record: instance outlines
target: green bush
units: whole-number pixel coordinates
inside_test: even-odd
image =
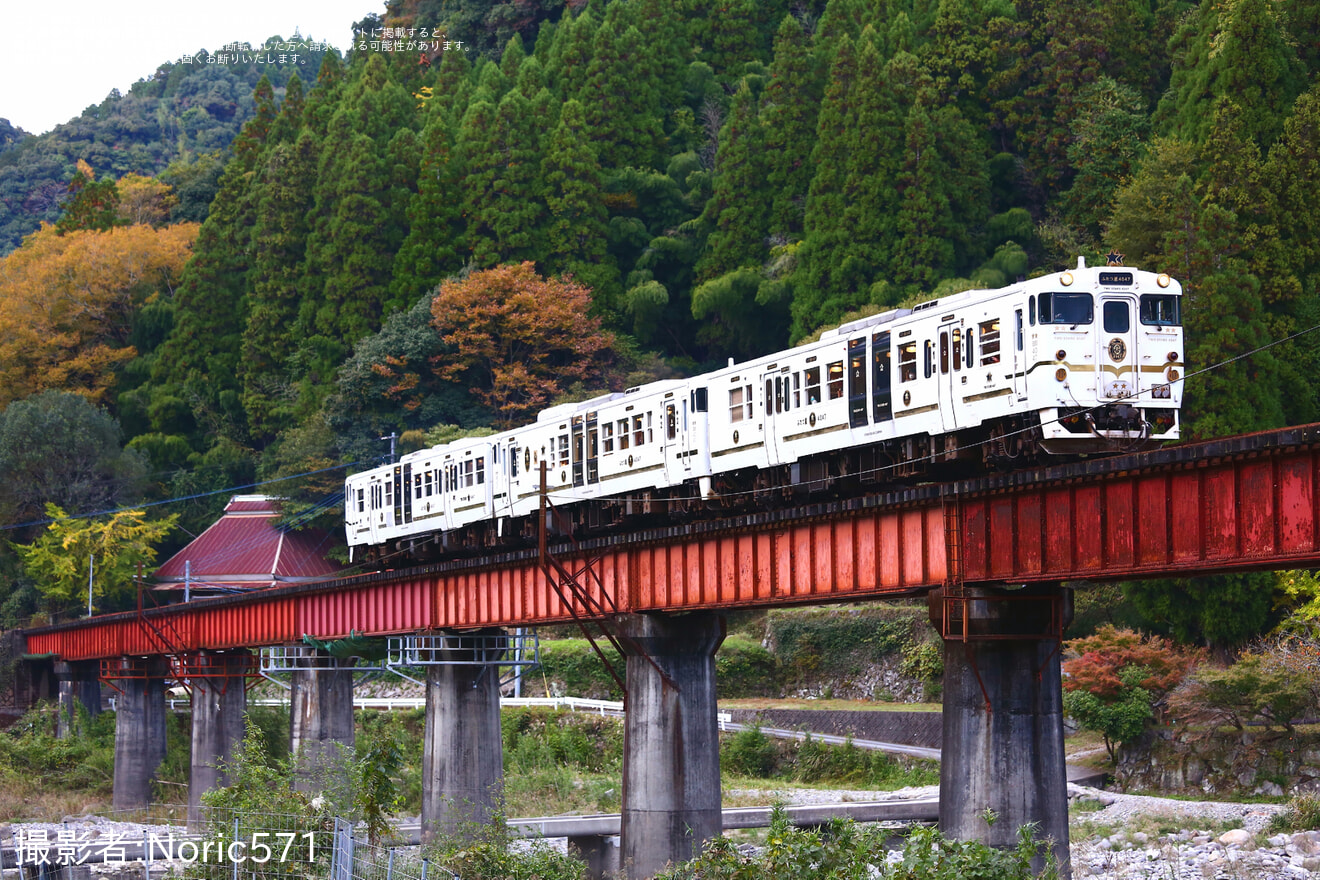
[[[582,698],[621,700],[622,696],[620,688],[586,639],[567,638],[542,641],[540,645],[540,669],[530,672],[530,678],[539,677],[562,686],[564,695]],[[614,655],[606,643],[603,648],[619,673],[623,672],[624,660]]]
[[[887,755],[883,752],[857,748],[850,740],[841,745],[828,744],[809,736],[802,740],[769,738],[756,727],[724,736],[721,748],[721,768],[723,772],[754,779],[782,779],[811,784],[826,783],[877,790],[890,790],[903,787],[937,784],[939,780],[938,762]]]
[[[115,717],[111,711],[89,718],[82,710],[74,720],[76,735],[61,740],[56,738],[56,714],[54,706],[44,705],[33,709],[0,735],[0,774],[40,779],[43,786],[66,791],[83,791],[95,795],[109,795],[113,784]]]
[[[942,645],[936,641],[924,640],[910,640],[902,647],[902,659],[900,663],[900,671],[905,675],[919,679],[928,684],[938,682],[942,679],[944,670]]]
[[[1274,833],[1287,833],[1320,829],[1320,795],[1312,793],[1301,793],[1293,796],[1284,810],[1276,814],[1271,818],[1269,830]]]
[[[1262,653],[1245,653],[1233,665],[1226,667],[1202,666],[1171,694],[1168,703],[1170,712],[1184,722],[1213,725],[1229,723],[1240,731],[1253,721],[1292,732],[1294,720],[1317,710],[1316,692],[1317,676],[1314,670],[1300,669],[1294,664],[1284,663],[1269,650]]]
[[[999,850],[979,842],[960,842],[947,839],[934,829],[917,828],[912,831],[901,853],[890,854],[886,844],[892,829],[858,826],[849,821],[836,820],[823,833],[790,827],[783,810],[775,810],[765,848],[753,855],[745,855],[726,837],[715,838],[699,858],[658,876],[657,880],[873,880],[961,880],[967,878],[985,880],[1056,880],[1058,873],[1052,854],[1033,835],[1029,827],[1020,830],[1018,846],[1011,850]],[[1030,862],[1045,851],[1045,871],[1037,876]]]
[[[719,698],[726,699],[779,696],[782,688],[778,665],[775,656],[757,641],[746,636],[730,635],[725,639],[716,656],[717,689]]]
[[[911,639],[924,617],[913,609],[881,606],[861,608],[775,611],[768,616],[767,631],[787,681],[801,681],[824,670],[832,672],[855,672],[865,663],[874,662],[901,650]]]
[[[768,778],[774,771],[777,761],[777,756],[774,742],[762,732],[759,727],[754,726],[734,733],[721,742],[720,762],[722,771],[737,775],[762,778]]]
[[[585,863],[570,855],[562,854],[541,843],[511,851],[512,837],[502,819],[497,817],[495,822],[478,830],[476,839],[466,838],[441,839],[423,848],[424,857],[464,880],[581,880],[585,874]]]

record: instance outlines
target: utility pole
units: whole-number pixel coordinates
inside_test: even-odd
[[[89,555],[88,603],[88,617],[93,616],[93,587],[94,565],[94,553]]]
[[[390,442],[389,463],[392,464],[396,462],[396,446],[398,435],[396,431],[392,431],[390,435],[378,438],[379,440],[383,441],[387,440]]]

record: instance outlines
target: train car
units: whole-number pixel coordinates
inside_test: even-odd
[[[1125,267],[1087,267],[1081,259],[1076,268],[992,290],[968,291],[855,321],[822,334],[816,341],[689,379],[659,382],[543,411],[535,423],[490,437],[468,439],[409,454],[398,463],[351,476],[346,483],[346,531],[353,556],[490,546],[528,533],[541,499],[541,464],[545,463],[547,490],[571,527],[605,527],[634,515],[662,511],[671,515],[769,501],[795,493],[864,490],[867,486],[939,471],[948,476],[1062,455],[1095,454],[1177,439],[1184,367],[1180,285],[1168,276]]]

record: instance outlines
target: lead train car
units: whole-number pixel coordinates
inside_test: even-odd
[[[1044,456],[1100,452],[1178,438],[1184,367],[1179,284],[1168,276],[1129,268],[1089,268],[1079,259],[1077,268],[993,290],[969,291],[844,324],[808,344],[692,378],[664,381],[542,411],[535,423],[488,437],[464,439],[405,455],[399,462],[352,475],[345,482],[346,535],[353,559],[399,553],[416,558],[465,545],[488,546],[529,530],[539,503],[541,462],[546,462],[549,496],[574,524],[601,525],[641,512],[735,503],[748,497],[826,489],[845,479],[857,486],[920,473],[930,466],[1007,465]]]

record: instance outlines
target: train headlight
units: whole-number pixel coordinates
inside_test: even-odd
[[[1061,366],[1060,368],[1056,370],[1055,377],[1058,382],[1064,382],[1067,377],[1067,370]]]
[[[1066,351],[1061,349],[1056,352],[1056,360],[1063,362],[1066,358]]]
[[[1166,288],[1170,285],[1171,279],[1169,275],[1165,274],[1161,274],[1157,276],[1156,282],[1159,287]]]
[[[1174,382],[1178,381],[1180,377],[1180,372],[1176,369],[1170,369],[1167,373],[1167,378],[1169,382]]]
[[[1170,351],[1166,357],[1168,362],[1172,363],[1178,361],[1178,353]]]
[[[1070,286],[1074,280],[1073,275],[1069,272],[1065,272],[1060,276],[1060,281],[1063,286]]]

